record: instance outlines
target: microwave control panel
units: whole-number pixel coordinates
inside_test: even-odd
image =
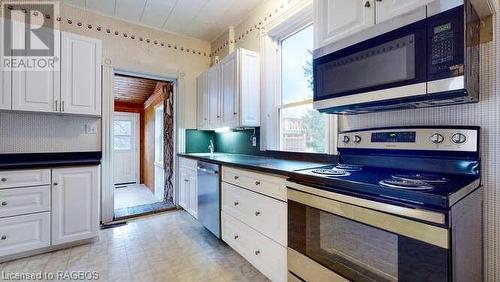
[[[454,34],[451,23],[447,23],[433,28],[432,44],[431,57],[431,64],[435,67],[437,71],[445,70],[449,67],[448,63],[453,62],[454,56]]]

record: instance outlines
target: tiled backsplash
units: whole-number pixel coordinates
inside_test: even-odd
[[[248,154],[259,154],[259,143],[260,135],[259,128],[254,129],[241,130],[226,132],[203,131],[197,130],[186,130],[186,153],[198,153],[209,152],[208,147],[210,140],[214,140],[215,150],[217,152],[225,153]],[[255,136],[257,140],[256,146],[253,146],[252,141],[252,136]]]

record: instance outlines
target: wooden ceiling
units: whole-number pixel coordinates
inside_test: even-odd
[[[116,74],[114,78],[114,82],[113,87],[114,98],[116,102],[123,102],[143,105],[146,100],[152,95],[158,82],[154,80],[142,78],[120,75]]]

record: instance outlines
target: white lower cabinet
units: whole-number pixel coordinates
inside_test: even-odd
[[[286,257],[286,248],[270,239],[222,210],[222,239],[230,246],[240,254],[272,281],[286,281],[287,270]]]
[[[44,186],[30,187],[15,189],[4,189],[0,190],[0,218],[8,217],[26,214],[50,211],[50,188],[49,184]]]
[[[179,158],[179,197],[178,202],[179,206],[180,206],[194,217],[198,219],[198,202],[197,179],[197,161],[195,160],[184,158]]]
[[[43,213],[31,214],[0,219],[0,257],[24,252],[36,249],[50,246],[50,212],[45,212]]]
[[[52,195],[52,244],[61,244],[96,237],[99,225],[99,191],[100,183],[98,166],[92,166],[90,167],[81,167],[59,168],[52,170],[52,178],[53,182]]]
[[[287,281],[287,216],[286,187],[283,177],[254,171],[238,169],[224,166],[222,170],[222,202],[221,206],[222,230],[222,239],[245,258],[272,281]]]

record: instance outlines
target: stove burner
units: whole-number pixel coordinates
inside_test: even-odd
[[[311,171],[313,173],[328,176],[347,176],[351,174],[348,171],[340,169],[332,168],[319,168]]]
[[[415,173],[413,174],[401,174],[393,175],[392,177],[396,179],[402,180],[413,181],[421,181],[429,183],[444,183],[449,181],[449,179],[442,177],[438,175],[426,174]]]
[[[349,171],[360,171],[364,168],[360,165],[348,164],[338,164],[335,168],[337,169]]]
[[[423,181],[414,180],[392,179],[386,179],[388,180],[383,180],[378,183],[380,184],[387,187],[394,188],[412,190],[431,190],[435,188],[431,185]]]

